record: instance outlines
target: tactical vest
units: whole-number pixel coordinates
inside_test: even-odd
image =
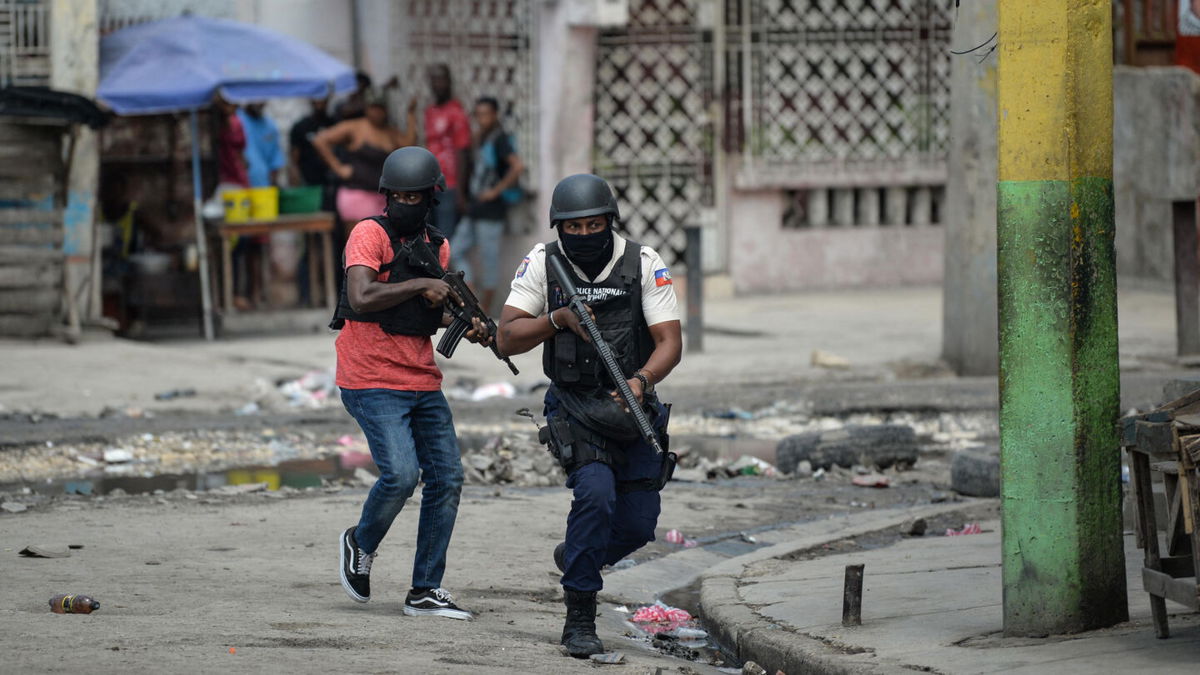
[[[362,313],[354,311],[348,300],[348,282],[345,271],[337,308],[329,327],[339,331],[347,320],[378,323],[386,334],[397,335],[431,336],[442,326],[443,310],[441,306],[431,307],[421,296],[417,296],[384,310]],[[393,261],[381,267],[380,272],[388,272],[387,284],[398,283],[416,278],[433,278],[428,274],[410,264],[404,248],[404,238],[395,235],[389,227],[386,218],[372,217],[388,234],[394,256]],[[428,244],[437,257],[445,238],[435,227],[426,225],[429,238]],[[346,264],[343,256],[343,269]]]
[[[623,256],[605,279],[594,282],[583,280],[569,264],[564,265],[577,289],[592,310],[602,335],[611,348],[626,379],[643,366],[653,349],[653,342],[642,311],[640,244],[627,240]],[[543,350],[543,367],[545,375],[558,386],[573,389],[611,388],[617,386],[611,380],[595,348],[571,331],[564,329],[545,342]],[[550,311],[563,307],[569,301],[552,274],[547,274],[547,295]],[[552,255],[562,256],[558,241],[545,245],[547,258]]]

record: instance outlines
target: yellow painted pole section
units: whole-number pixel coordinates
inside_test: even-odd
[[[999,181],[1068,180],[1083,177],[1112,177],[1112,72],[1094,68],[1094,64],[1112,60],[1111,0],[1004,0],[999,3],[999,77],[1000,81],[999,122]]]

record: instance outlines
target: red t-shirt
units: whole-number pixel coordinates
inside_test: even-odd
[[[228,116],[224,127],[219,131],[217,146],[217,155],[218,181],[224,183],[232,183],[246,187],[250,186],[247,167],[243,155],[246,145],[246,138],[243,125],[236,113]]]
[[[442,375],[434,359],[432,341],[429,336],[392,335],[385,333],[379,324],[347,320],[335,342],[337,357],[336,384],[345,389],[364,389],[379,388],[409,391],[435,391],[440,389]],[[377,271],[394,259],[394,253],[385,229],[370,219],[359,222],[353,229],[345,246],[345,266],[363,265]],[[450,263],[449,241],[440,248],[440,263],[444,268]],[[388,272],[378,274],[378,281],[387,281]]]
[[[443,104],[429,106],[425,112],[425,125],[426,147],[438,160],[446,180],[447,189],[456,189],[459,168],[457,152],[469,148],[471,140],[470,125],[462,105],[454,98]]]

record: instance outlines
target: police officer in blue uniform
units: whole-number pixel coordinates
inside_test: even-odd
[[[624,238],[615,231],[620,222],[618,204],[608,184],[596,175],[580,174],[565,178],[555,187],[550,208],[551,227],[557,231],[557,241],[536,245],[518,267],[499,323],[498,346],[505,355],[524,353],[542,345],[544,373],[553,381],[545,397],[546,426],[541,436],[567,472],[567,486],[574,494],[564,540],[553,552],[562,577],[567,614],[561,641],[571,656],[582,658],[604,651],[595,629],[596,594],[602,587],[601,567],[614,564],[652,540],[660,511],[660,492],[671,467],[669,455],[656,453],[640,436],[611,379],[553,275],[547,273],[547,256],[560,258],[614,353],[627,381],[666,447],[668,408],[659,401],[654,389],[680,361],[682,342],[679,312],[669,270],[657,251]]]

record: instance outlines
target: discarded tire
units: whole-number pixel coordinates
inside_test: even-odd
[[[954,491],[964,495],[978,497],[997,497],[1000,493],[1000,460],[998,447],[991,446],[984,448],[976,448],[957,451],[951,460],[951,486]]]
[[[901,425],[876,425],[872,426],[850,426],[831,431],[803,433],[785,438],[777,445],[776,466],[785,473],[793,473],[800,462],[808,460],[814,469],[828,469],[835,465],[849,468],[858,465],[886,468],[896,464],[911,466],[917,462],[918,450],[915,431],[910,427]]]

